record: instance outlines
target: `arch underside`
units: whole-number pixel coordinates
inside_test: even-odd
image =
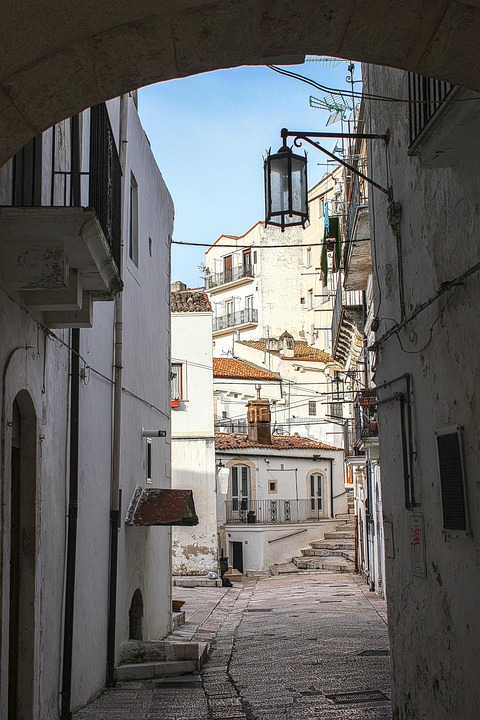
[[[210,2],[203,0],[138,0],[134,3],[117,0],[106,3],[90,0],[80,3],[27,0],[23,3],[9,3],[2,11],[0,54],[0,163],[7,159],[32,136],[61,120],[99,102],[151,83],[222,68],[258,64],[310,54],[329,55],[406,69],[480,90],[480,74],[478,70],[478,41],[480,37],[480,5],[477,1],[403,0],[366,0],[360,3],[353,0],[299,0],[294,3],[283,0],[237,0]]]

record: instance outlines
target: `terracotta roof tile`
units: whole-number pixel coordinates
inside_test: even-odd
[[[184,291],[176,291],[171,293],[171,312],[211,312],[211,307],[207,294],[201,291],[186,290]]]
[[[326,363],[332,363],[333,359],[329,354],[322,350],[311,346],[307,343],[302,341],[294,341],[294,357],[292,358],[281,356],[284,360],[299,360],[318,361]],[[266,348],[266,340],[260,340],[256,341],[239,341],[239,343],[265,352]],[[272,354],[280,356],[279,350],[267,350]]]
[[[231,358],[213,358],[213,376],[219,378],[231,378],[240,379],[245,378],[263,380],[279,380],[279,376],[271,372],[262,369],[243,361]]]
[[[324,450],[343,451],[339,448],[317,441],[297,435],[289,436],[284,436],[276,435],[272,436],[272,445],[259,444],[248,439],[248,435],[236,433],[215,433],[215,446],[216,450],[244,449],[253,448],[266,448],[278,450],[301,449]]]

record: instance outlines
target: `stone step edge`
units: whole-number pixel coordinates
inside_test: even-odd
[[[117,680],[142,680],[181,675],[193,673],[199,669],[197,661],[193,660],[188,660],[184,661],[162,661],[143,663],[138,663],[121,665],[116,667],[116,676]]]

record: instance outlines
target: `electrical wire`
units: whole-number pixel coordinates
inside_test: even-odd
[[[321,91],[329,93],[334,93],[346,95],[354,99],[365,99],[384,102],[403,103],[409,105],[419,105],[430,104],[432,100],[413,100],[405,98],[397,98],[390,96],[378,95],[371,93],[367,93],[330,87],[317,82],[298,73],[272,65],[267,65],[268,68],[280,74],[305,83]],[[446,98],[441,102],[446,102],[451,103],[455,102],[478,101],[480,96],[475,97],[459,98]]]

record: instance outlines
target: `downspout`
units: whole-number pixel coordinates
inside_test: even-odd
[[[79,406],[80,384],[80,330],[72,327],[71,334],[70,393],[69,471],[69,490],[67,522],[66,569],[65,582],[63,648],[62,663],[61,720],[68,720],[72,717],[71,706],[71,698],[73,655],[74,609],[75,595],[78,499],[79,462]],[[81,167],[80,154],[80,130],[79,115],[71,117],[70,133],[71,137],[71,165],[72,179],[70,193],[70,204],[77,207],[81,206],[80,172]]]
[[[74,614],[76,558],[78,499],[78,461],[79,439],[79,405],[80,369],[80,329],[71,329],[71,362],[70,385],[70,448],[69,471],[69,490],[67,536],[64,620],[62,675],[61,706],[61,720],[68,720],[72,717],[71,708],[71,697],[72,675]]]
[[[120,528],[120,458],[121,436],[122,392],[123,358],[123,295],[121,291],[115,298],[114,356],[113,432],[112,467],[110,502],[110,524],[109,535],[110,539],[108,605],[107,646],[106,686],[111,687],[116,685],[115,662],[115,643],[117,598],[118,550],[118,535]],[[127,142],[128,95],[122,95],[120,99],[120,150],[119,154],[122,173],[121,198],[120,208],[125,209],[125,165]],[[123,257],[124,245],[122,231],[120,249],[120,261],[119,274],[123,278]]]

